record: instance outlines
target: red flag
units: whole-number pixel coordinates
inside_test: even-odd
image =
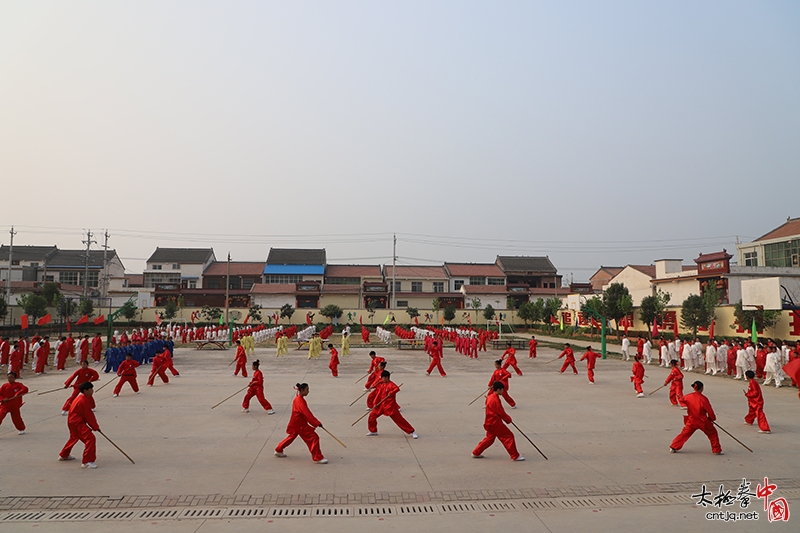
[[[249,313],[245,318],[243,322],[243,324],[247,324],[249,320],[250,316]]]
[[[24,330],[28,328],[28,315],[22,315],[20,318],[21,329]]]
[[[67,315],[66,320],[66,328],[69,333],[71,330],[71,323],[69,318]]]
[[[362,326],[363,324],[363,316],[359,316],[359,321]]]
[[[658,328],[657,319],[654,319],[652,331],[652,337],[654,337],[654,338],[659,336],[659,330]]]
[[[622,322],[622,324],[624,328],[624,332],[627,336],[629,325],[630,325],[629,322],[627,314],[623,319]]]
[[[558,324],[560,323],[558,319],[554,316],[551,315],[550,318],[550,323],[553,324]]]
[[[43,326],[51,322],[51,314],[48,313],[37,321],[37,325],[39,326]]]
[[[790,361],[782,367],[783,372],[788,376],[792,378],[796,383],[800,383],[800,358],[795,358]]]
[[[99,316],[93,320],[93,322],[95,325],[99,325],[106,321],[104,315],[101,315]]]
[[[419,321],[418,317],[414,317],[415,323],[418,327],[419,325]]]
[[[89,318],[88,314],[86,314],[80,318],[75,324],[78,325],[88,323],[89,319]]]
[[[678,324],[676,319],[674,323],[673,322],[674,337],[676,340],[679,336],[679,329]]]
[[[712,320],[709,331],[709,340],[713,340],[714,336],[715,322],[716,321]]]

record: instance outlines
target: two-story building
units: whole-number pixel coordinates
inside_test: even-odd
[[[792,268],[800,268],[800,218],[787,218],[785,223],[749,243],[737,244],[738,266]]]
[[[451,306],[457,309],[464,308],[463,293],[449,291],[449,279],[443,266],[414,266],[406,265],[394,267],[390,265],[384,265],[383,270],[384,278],[389,285],[390,299],[394,293],[397,308],[411,307],[426,309],[430,309],[434,298],[438,299],[440,308]]]
[[[216,260],[213,248],[163,248],[157,247],[146,263],[146,268],[143,273],[144,279],[144,286],[148,288],[155,288],[159,285],[172,285],[176,288],[183,288],[194,289],[202,287],[202,276],[207,267]]]
[[[562,283],[562,276],[558,274],[556,268],[547,256],[540,257],[534,256],[497,256],[495,263],[505,274],[509,288],[518,285],[525,285],[531,288],[560,288]]]

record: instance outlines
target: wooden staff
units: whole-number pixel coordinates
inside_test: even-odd
[[[347,448],[345,444],[324,427],[320,426],[321,428],[322,429],[327,433],[335,440],[345,448]]]
[[[355,384],[359,383],[362,380],[371,374],[371,372],[369,372],[363,376],[356,381]]]
[[[648,394],[648,396],[649,396],[653,394],[659,390],[667,386],[667,384],[664,384]]]
[[[716,423],[716,421],[713,421],[713,424],[732,438],[746,449],[752,453],[753,453],[753,450],[743,443],[729,432],[723,428],[723,427]]]
[[[364,398],[362,397],[374,389],[367,389],[355,400],[348,406],[352,406],[362,398]]]
[[[64,390],[70,387],[67,387],[69,386],[65,387],[62,387],[55,389],[47,391],[42,392],[37,395],[43,395],[55,392]]]
[[[523,437],[525,437],[534,447],[547,461],[548,459],[545,455],[533,442],[513,421],[511,423]]]
[[[15,396],[10,398],[4,399],[0,402],[3,403],[8,402],[21,397],[28,394],[31,394],[38,391],[38,388],[37,390],[29,391]]]
[[[223,400],[212,407],[211,409],[213,409],[220,405],[234,396],[238,394],[243,391],[249,387],[249,384],[227,397]]]
[[[115,376],[113,379],[107,382],[94,391],[96,393],[98,392],[108,385],[115,381],[119,376]]]
[[[468,404],[469,405],[471,405],[486,394],[487,394],[487,391],[484,391],[477,397]]]
[[[100,430],[98,430],[98,434],[99,433],[103,436],[116,448],[133,464],[135,464],[134,460],[124,451],[117,445],[106,435]]]
[[[236,362],[238,358],[234,358],[227,366],[229,367],[230,366],[235,362]]]
[[[373,406],[370,410],[365,413],[358,419],[353,423],[352,422],[351,427],[355,426],[356,422],[357,423],[365,417],[376,407],[385,401],[389,396],[386,397]],[[404,385],[402,383],[397,387],[400,388]]]
[[[561,358],[556,358],[554,359],[553,359],[544,363],[544,364],[548,364],[558,360]]]

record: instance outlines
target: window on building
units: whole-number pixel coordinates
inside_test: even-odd
[[[399,307],[405,308],[408,307],[408,301],[402,300],[397,300],[396,304],[398,308]]]
[[[163,278],[159,277],[155,277],[151,278],[151,284],[154,284],[152,285],[163,283]]]
[[[78,285],[78,272],[61,272],[59,276],[59,282],[63,284]]]
[[[438,293],[443,293],[444,291],[444,282],[433,282],[433,292]]]
[[[470,276],[469,279],[469,284],[472,285],[485,285],[486,281],[485,277],[481,276]]]
[[[45,276],[45,282],[54,282],[54,276],[50,275],[46,275],[48,276]],[[127,286],[127,280],[125,280],[124,285],[126,288]]]
[[[239,289],[240,287],[240,278],[236,277],[231,277],[230,279],[229,288],[232,289]]]
[[[325,283],[337,285],[360,285],[360,278],[356,277],[332,277],[325,279]]]
[[[422,292],[422,282],[411,282],[411,291],[414,292]]]
[[[296,301],[296,308],[318,308],[318,297],[298,297]]]
[[[394,284],[394,292],[402,292],[402,282],[400,281],[395,281]]]
[[[269,275],[267,278],[267,283],[274,284],[293,284],[302,281],[302,275]]]
[[[154,264],[153,266],[152,264],[152,270],[162,270],[162,265],[158,264]]]
[[[504,278],[500,277],[488,277],[487,280],[487,285],[501,286],[505,285],[505,281]]]
[[[793,256],[800,258],[800,239],[764,245],[764,262],[765,266],[776,267],[789,267],[798,265],[798,259]]]
[[[245,289],[251,289],[255,282],[252,278],[247,278],[242,280],[242,288]]]
[[[756,250],[752,252],[744,252],[744,260],[745,266],[758,266],[758,254]]]
[[[12,260],[12,266],[19,266],[20,264],[20,260]]]
[[[39,264],[38,262],[32,262],[31,261],[30,266],[34,268],[38,268]]]
[[[459,279],[455,279],[457,280],[454,280],[454,289],[455,291],[459,291],[464,284],[464,280]]]
[[[88,287],[95,287],[95,288],[99,286],[99,272],[95,271],[94,272],[90,271],[88,274],[88,284],[87,282]],[[80,274],[79,283],[80,285],[84,285],[84,274],[82,271]]]
[[[220,280],[218,279],[209,279],[208,282],[208,288],[211,289],[219,289],[220,287]]]
[[[172,269],[175,270],[180,270],[181,266],[180,264],[174,263],[176,264],[172,264]]]

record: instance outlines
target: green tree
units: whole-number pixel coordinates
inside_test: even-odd
[[[456,310],[454,309],[456,308],[451,305],[447,305],[444,309],[444,313],[443,315],[445,320],[449,323],[454,319],[456,315]]]
[[[722,297],[722,293],[717,288],[715,283],[709,282],[705,287],[703,291],[703,302],[709,317],[709,324],[715,320],[716,309],[720,304]]]
[[[533,303],[533,313],[532,322],[538,322],[545,320],[545,303],[544,299],[540,297],[535,301]]]
[[[4,297],[0,295],[0,322],[4,321],[7,316],[8,312],[8,306]]]
[[[506,305],[508,310],[515,310],[519,308],[519,303],[517,299],[513,296],[509,295],[506,300]]]
[[[291,320],[292,317],[295,311],[295,310],[289,303],[283,305],[280,309],[280,316],[281,318],[285,318],[289,320]]]
[[[555,296],[544,301],[543,319],[545,323],[549,323],[552,316],[553,317],[558,318],[558,312],[561,308],[562,304],[560,299]]]
[[[775,326],[780,319],[781,314],[781,310],[743,310],[741,299],[735,306],[734,311],[734,315],[736,319],[736,323],[746,330],[751,330],[754,318],[757,331],[764,331]],[[737,329],[735,324],[730,326],[733,329]]]
[[[124,304],[120,308],[120,315],[124,317],[127,320],[132,320],[135,318],[137,311],[137,307],[133,302],[129,300]]]
[[[631,312],[633,308],[633,301],[629,291],[622,283],[612,283],[604,293],[602,301],[602,311],[601,315],[605,318],[614,320],[617,331],[617,336],[621,336],[620,329],[620,320]]]
[[[663,292],[659,289],[655,295],[644,297],[640,305],[640,320],[646,324],[648,331],[648,335],[652,335],[651,327],[654,320],[663,314],[670,299],[670,295]]]
[[[46,314],[47,302],[44,296],[33,294],[24,294],[18,298],[18,305],[23,308],[25,314],[30,316],[33,322]]]
[[[201,315],[205,318],[207,322],[218,322],[223,312],[219,307],[213,307],[206,305],[201,309]]]
[[[440,307],[440,302],[439,298],[434,298],[432,301],[432,309],[434,313],[436,318],[434,319],[438,321],[438,314],[441,308]]]
[[[343,311],[338,305],[333,304],[329,304],[320,310],[320,314],[330,319],[332,324],[335,317],[337,319],[341,318]]]
[[[91,299],[85,298],[87,299],[81,299],[79,305],[79,311],[81,315],[88,315],[89,317],[93,316],[94,312],[94,305]]]
[[[494,318],[496,313],[494,309],[491,304],[488,304],[484,310],[483,313],[484,318],[488,321],[493,319]]]
[[[535,319],[536,308],[534,303],[529,301],[530,302],[525,302],[520,305],[517,311],[518,317],[523,320],[527,327],[529,322],[533,322]]]
[[[162,317],[163,318],[169,320],[173,319],[177,315],[179,308],[178,304],[175,300],[171,299],[166,303]]]
[[[413,321],[413,319],[419,316],[419,312],[417,308],[411,307],[406,307],[406,312],[409,316],[412,321]]]
[[[261,312],[262,308],[259,304],[254,304],[249,308],[248,312],[248,316],[250,320],[254,321],[261,322],[263,318]]]
[[[42,287],[42,295],[46,300],[48,306],[56,306],[62,296],[57,284],[53,282],[45,282]]]
[[[704,298],[698,295],[690,295],[682,302],[681,313],[681,323],[684,328],[692,330],[692,336],[696,338],[698,327],[708,327],[711,321]]]

